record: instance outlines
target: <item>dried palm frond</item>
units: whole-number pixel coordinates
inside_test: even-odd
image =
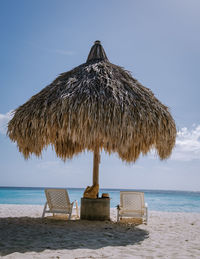
[[[43,149],[49,145],[53,146],[57,155],[63,159],[71,158],[75,155],[85,150],[93,151],[97,145],[108,153],[117,152],[122,160],[129,162],[136,161],[140,154],[146,154],[150,149],[155,148],[161,159],[169,157],[174,146],[176,135],[176,128],[175,123],[166,106],[159,101],[150,90],[142,85],[135,79],[124,69],[109,62],[103,49],[99,41],[96,41],[90,52],[87,62],[75,68],[68,72],[63,73],[50,84],[24,104],[15,110],[14,116],[8,125],[8,134],[12,141],[16,141],[20,152],[27,158],[33,153],[40,156]]]

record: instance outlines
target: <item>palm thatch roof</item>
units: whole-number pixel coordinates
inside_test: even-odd
[[[50,84],[29,100],[24,104],[15,110],[14,116],[8,125],[8,134],[11,140],[17,143],[20,153],[21,151],[26,159],[33,153],[40,156],[43,149],[49,145],[53,146],[57,155],[64,160],[73,156],[85,150],[94,151],[96,146],[104,150],[109,153],[116,151],[121,159],[128,162],[136,161],[140,154],[145,154],[153,148],[155,148],[160,158],[165,159],[169,157],[174,146],[176,135],[176,128],[175,123],[167,107],[160,102],[154,95],[151,90],[142,85],[128,72],[122,68],[109,62],[104,50],[99,41],[96,41],[89,54],[87,62],[67,72],[63,73],[59,76]]]

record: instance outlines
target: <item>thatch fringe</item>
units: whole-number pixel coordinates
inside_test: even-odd
[[[102,149],[109,153],[113,152],[117,152],[122,160],[129,162],[135,161],[141,153],[145,154],[153,148],[156,149],[161,159],[169,157],[174,146],[176,135],[176,128],[175,123],[166,106],[161,103],[153,94],[150,89],[143,86],[126,71],[120,67],[112,64],[106,60],[96,60],[85,63],[68,72],[63,73],[48,86],[40,92],[32,97],[29,101],[15,110],[15,115],[8,125],[8,134],[12,141],[16,141],[20,152],[27,158],[33,153],[40,157],[43,148],[51,144],[55,148],[56,154],[64,160],[70,158],[86,149],[93,151],[97,141]]]

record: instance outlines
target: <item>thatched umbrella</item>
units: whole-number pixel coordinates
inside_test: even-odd
[[[20,153],[21,151],[26,159],[33,153],[40,156],[43,149],[49,145],[53,146],[58,157],[64,160],[72,157],[85,150],[94,151],[93,184],[98,186],[100,154],[98,153],[103,149],[110,154],[112,152],[116,152],[123,161],[130,162],[135,162],[141,153],[145,154],[153,148],[155,148],[160,158],[165,159],[169,157],[174,146],[176,135],[176,128],[175,123],[166,106],[161,103],[149,89],[140,84],[137,80],[133,78],[129,72],[118,66],[110,63],[102,46],[100,41],[95,41],[86,62],[68,72],[63,73],[54,80],[51,84],[46,87],[24,104],[15,110],[14,116],[8,125],[8,134],[11,140],[17,143]]]

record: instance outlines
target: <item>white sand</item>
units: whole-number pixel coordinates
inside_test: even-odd
[[[135,227],[129,224],[116,223],[116,210],[111,208],[111,217],[113,221],[109,222],[98,222],[74,220],[70,221],[43,219],[40,218],[44,207],[35,205],[0,205],[0,255],[9,258],[68,258],[72,259],[99,258],[117,259],[126,258],[188,258],[200,258],[200,214],[194,213],[179,213],[157,212],[150,211],[149,220],[149,224]]]

